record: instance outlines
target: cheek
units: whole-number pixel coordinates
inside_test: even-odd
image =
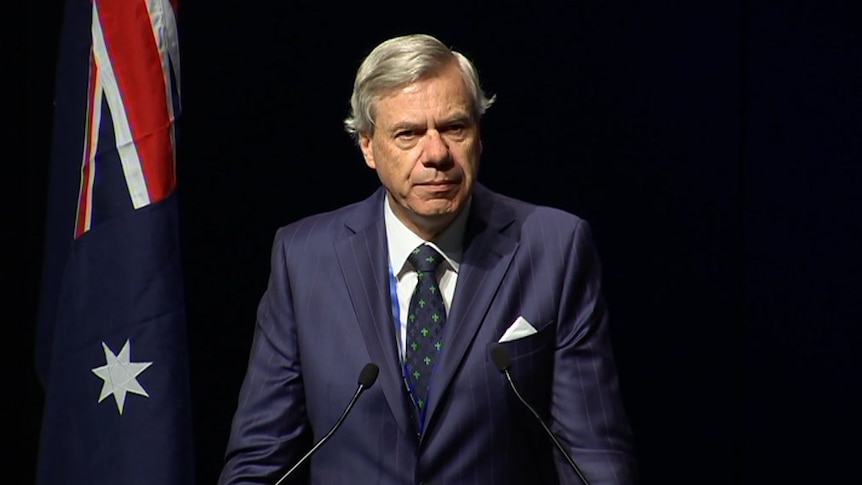
[[[481,146],[477,143],[471,143],[464,146],[458,153],[457,158],[458,163],[463,167],[465,171],[475,172],[479,163],[479,158],[481,151]]]
[[[416,166],[409,161],[409,155],[404,153],[395,153],[391,150],[385,149],[378,151],[375,156],[376,166],[377,171],[391,182],[396,182],[409,181]]]

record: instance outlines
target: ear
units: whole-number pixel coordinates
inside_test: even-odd
[[[362,152],[366,165],[373,169],[376,169],[376,165],[374,160],[373,149],[373,136],[363,133],[359,135],[359,146]]]

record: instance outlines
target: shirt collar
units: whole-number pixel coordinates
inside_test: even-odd
[[[431,241],[425,241],[408,228],[395,214],[391,206],[390,198],[387,193],[384,199],[384,218],[389,254],[389,262],[397,277],[402,274],[410,252],[420,245],[426,243],[432,246],[442,254],[451,269],[457,273],[459,268],[462,254],[463,240],[467,218],[472,200],[471,198],[452,223],[440,234]]]

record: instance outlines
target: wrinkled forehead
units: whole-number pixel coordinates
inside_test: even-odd
[[[408,82],[380,89],[371,99],[370,112],[372,120],[377,119],[381,109],[393,109],[398,110],[406,107],[410,100],[419,102],[425,98],[433,98],[433,102],[444,104],[449,111],[466,111],[470,118],[475,118],[475,107],[466,81],[457,63],[452,63],[442,68],[431,71]],[[390,102],[394,100],[405,102]],[[420,106],[428,108],[427,104]]]

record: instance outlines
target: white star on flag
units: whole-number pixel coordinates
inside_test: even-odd
[[[103,341],[102,344],[105,355],[106,365],[91,369],[94,374],[101,378],[104,382],[98,402],[100,403],[109,396],[113,394],[119,412],[122,416],[126,396],[128,392],[148,397],[150,396],[135,378],[153,363],[151,362],[130,362],[130,343],[128,339],[117,356]]]

